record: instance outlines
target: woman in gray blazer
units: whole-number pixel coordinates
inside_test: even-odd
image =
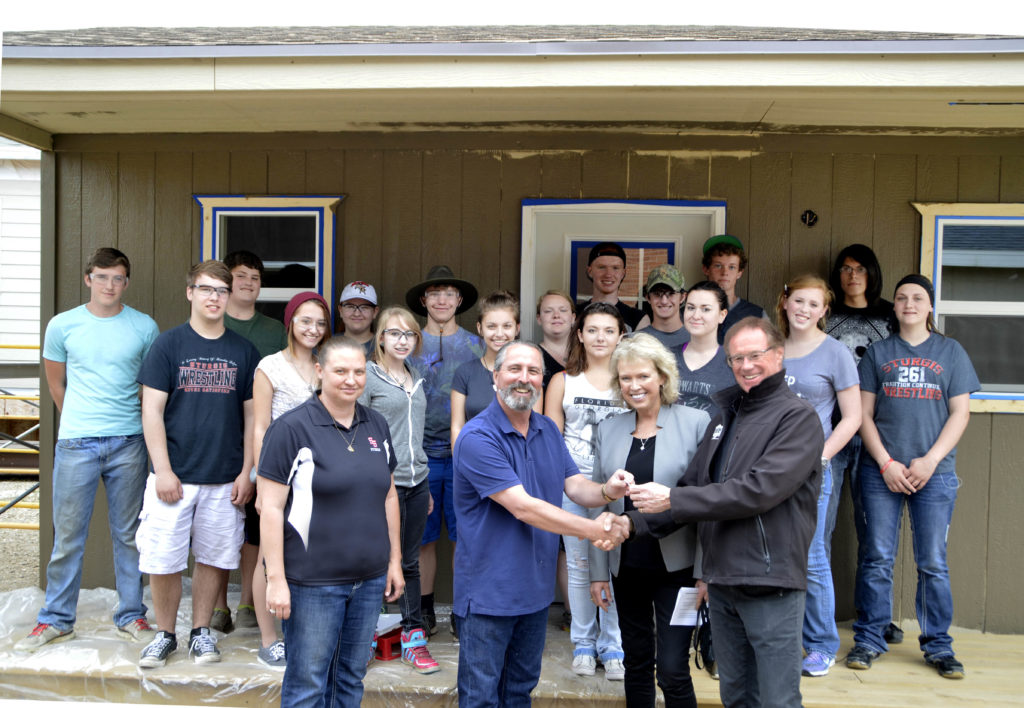
[[[610,553],[591,548],[590,569],[592,600],[605,609],[610,599],[609,582],[613,583],[625,657],[625,693],[628,706],[648,708],[655,705],[654,675],[664,694],[667,708],[697,706],[687,660],[692,627],[669,624],[680,586],[695,586],[694,564],[700,561],[695,527],[690,524],[661,539],[631,538]],[[620,468],[632,472],[638,484],[653,481],[673,487],[692,458],[710,420],[707,413],[675,404],[678,388],[678,372],[674,356],[652,336],[640,332],[620,342],[610,364],[617,377],[618,392],[630,411],[604,420],[597,429],[593,480],[604,483]],[[604,509],[620,514],[633,508],[628,497],[608,503]]]

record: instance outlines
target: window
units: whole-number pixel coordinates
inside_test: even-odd
[[[318,292],[333,306],[333,265],[335,238],[335,207],[342,200],[342,196],[308,196],[253,197],[220,195],[194,195],[202,210],[202,228],[200,250],[203,259],[220,259],[234,250],[248,250],[258,255],[264,263],[265,269],[258,309],[265,314],[280,318],[286,304],[295,293],[310,290]]]
[[[701,270],[702,245],[709,236],[725,232],[726,205],[724,201],[561,199],[526,198],[522,202],[522,267],[520,291],[523,314],[521,337],[532,340],[536,335],[533,308],[537,296],[551,288],[564,290],[574,297],[590,298],[591,286],[586,275],[589,250],[600,241],[613,241],[622,246],[627,253],[627,272],[619,290],[619,298],[634,306],[642,306],[641,293],[648,271],[665,262],[676,265],[689,285],[703,278]]]
[[[1014,354],[1024,349],[1024,204],[914,204],[922,216],[922,273],[932,278],[936,293],[935,315],[939,329],[960,342],[967,351],[982,383],[982,390],[972,396],[971,410],[977,412],[1024,412],[1024,374]]]

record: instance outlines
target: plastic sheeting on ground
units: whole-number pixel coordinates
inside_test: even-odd
[[[188,658],[187,639],[191,625],[189,582],[187,577],[177,623],[178,648],[164,667],[144,670],[136,665],[142,645],[121,638],[111,620],[117,601],[116,592],[107,588],[81,591],[74,639],[46,646],[34,653],[14,652],[13,645],[32,630],[45,595],[35,587],[0,593],[0,697],[45,700],[88,700],[125,703],[252,705],[279,704],[282,673],[263,666],[257,660],[259,633],[257,629],[237,629],[228,636],[215,632],[222,655],[221,663],[197,665]],[[399,660],[372,662],[366,677],[363,706],[456,706],[457,648],[447,626],[448,609],[439,606],[440,632],[430,639],[429,648],[442,670],[431,675],[419,675]],[[552,612],[541,680],[533,695],[543,703],[563,705],[623,704],[623,683],[606,681],[599,669],[596,677],[580,677],[571,672],[572,648],[568,633],[556,628],[561,607]],[[237,589],[228,595],[232,609],[237,606]],[[147,587],[146,603],[152,606]]]

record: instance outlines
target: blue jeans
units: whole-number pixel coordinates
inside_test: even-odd
[[[568,574],[568,598],[572,617],[570,635],[574,648],[574,655],[585,654],[605,660],[610,659],[623,659],[622,641],[619,626],[617,605],[612,596],[612,603],[607,611],[599,608],[592,602],[590,592],[589,553],[590,541],[566,534],[563,538]],[[587,509],[563,495],[562,508],[578,516],[588,518]]]
[[[854,520],[858,543],[861,537],[862,527],[859,510],[859,500],[855,488],[856,475],[863,448],[862,438],[856,433],[843,449],[834,455],[830,462],[832,485],[832,490],[826,516],[825,537],[826,552],[831,559],[831,541],[837,521],[838,509],[841,500],[844,477],[848,477],[850,481],[849,487],[854,509]]]
[[[808,555],[808,578],[803,629],[803,647],[808,652],[817,651],[834,659],[839,649],[840,642],[835,619],[835,595],[829,555],[825,538],[828,509],[833,495],[831,465],[823,471],[822,484],[817,507],[817,522]]]
[[[429,488],[427,479],[413,487],[396,487],[398,496],[400,515],[400,542],[402,550],[402,569],[405,582],[405,589],[398,602],[402,617],[402,625],[404,632],[423,627],[421,608],[421,588],[419,562],[419,552],[426,522],[429,503]]]
[[[919,642],[927,660],[953,654],[952,640],[948,633],[953,613],[953,601],[946,558],[947,538],[959,484],[954,470],[936,472],[923,488],[911,495],[890,492],[873,460],[866,456],[857,475],[864,518],[864,534],[856,578],[855,599],[857,618],[853,626],[855,643],[879,652],[888,651],[883,633],[891,618],[893,567],[898,548],[903,505],[907,505],[912,526],[913,549],[918,578],[915,608],[921,631]]]
[[[512,616],[496,616],[471,613],[459,620],[460,644],[457,685],[459,708],[474,708],[488,706],[527,707],[531,704],[530,693],[539,681],[547,626],[548,608],[531,614]]]
[[[359,708],[363,693],[363,680],[370,657],[371,643],[382,604],[386,580],[386,573],[374,578],[349,584],[316,586],[288,583],[291,596],[291,615],[282,622],[288,654],[288,665],[283,678],[281,693],[281,708],[292,708],[300,706]]]
[[[143,587],[135,538],[147,477],[147,455],[143,435],[65,439],[58,440],[55,451],[53,474],[53,508],[54,546],[46,571],[47,582],[45,603],[36,620],[66,631],[74,626],[82,575],[84,551],[99,481],[103,480],[108,506],[108,519],[112,541],[115,579],[120,603],[112,619],[117,627],[146,616],[147,609],[143,602]]]
[[[430,493],[434,501],[433,511],[428,516],[422,542],[426,544],[437,541],[440,535],[442,516],[447,527],[448,536],[452,543],[457,542],[457,534],[453,495],[453,457],[437,458],[428,456],[428,476]]]
[[[800,690],[801,664],[800,634],[804,613],[804,591],[710,584],[709,589],[709,605],[713,630],[713,645],[720,676],[720,697],[725,708],[754,706],[788,708],[802,705]]]

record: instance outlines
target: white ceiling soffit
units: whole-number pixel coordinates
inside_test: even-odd
[[[318,54],[290,47],[4,47],[0,113],[53,134],[90,133],[331,131],[381,128],[465,129],[468,124],[546,128],[553,124],[651,126],[684,131],[759,131],[776,130],[1017,134],[1024,131],[1024,40],[961,40],[941,42],[756,42],[762,52],[720,51],[693,51],[669,53],[631,44],[632,51],[570,52],[567,43],[551,54],[535,53],[542,44],[530,44],[531,53],[515,54],[490,45],[460,55],[451,53],[412,54],[406,44],[404,53],[385,55],[380,44],[341,54],[334,45],[312,45]]]

